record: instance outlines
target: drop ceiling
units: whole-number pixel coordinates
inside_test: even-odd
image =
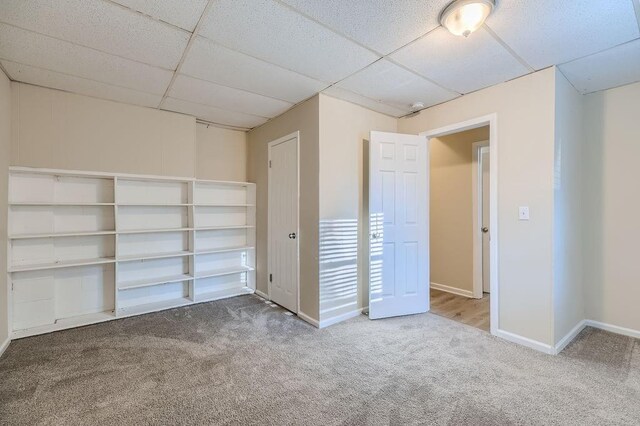
[[[0,2],[0,65],[13,80],[111,100],[189,114],[208,122],[245,129],[256,127],[320,91],[398,118],[411,112],[411,103],[422,102],[428,107],[556,64],[581,94],[640,81],[640,0],[500,0],[484,27],[466,39],[453,36],[438,24],[438,16],[449,0],[4,0]]]

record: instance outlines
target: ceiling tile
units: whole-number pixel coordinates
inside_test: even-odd
[[[219,84],[295,103],[305,100],[324,88],[329,84],[315,80],[223,47],[199,36],[192,45],[181,69],[182,73]]]
[[[461,93],[467,93],[509,80],[526,74],[530,71],[517,60],[485,30],[481,29],[466,38],[454,36],[448,31],[441,27],[417,41],[393,54],[390,58],[443,86]]]
[[[185,113],[196,117],[203,120],[218,124],[243,128],[248,129],[255,127],[266,122],[266,118],[251,115],[242,113],[229,111],[215,107],[200,104],[171,98],[166,98],[162,106],[163,110]]]
[[[580,93],[588,93],[620,86],[640,81],[640,39],[629,43],[561,65],[560,70]]]
[[[162,95],[154,95],[86,79],[30,66],[2,60],[1,63],[14,80],[89,96],[116,101],[129,104],[151,107],[157,107],[162,99]]]
[[[405,115],[411,111],[409,107],[402,109],[387,105],[377,101],[365,97],[341,88],[339,87],[333,86],[326,89],[321,93],[356,104],[375,111],[395,117],[400,117]]]
[[[427,107],[450,100],[459,95],[444,89],[386,60],[381,60],[337,84],[337,86],[378,101],[395,107],[404,110],[415,102],[423,102]]]
[[[632,0],[615,0],[605,1],[583,0],[512,0],[499,2],[494,12],[486,21],[489,27],[520,56],[536,69],[540,69],[565,62],[603,50],[636,38],[640,35]]]
[[[202,14],[207,3],[207,0],[182,0],[178,1],[172,0],[111,0],[134,10],[153,17],[192,32]]]
[[[271,118],[284,112],[290,108],[294,104],[283,101],[231,88],[202,80],[181,75],[176,78],[168,96],[175,98],[244,113]]]
[[[0,23],[0,58],[36,67],[85,78],[149,93],[163,95],[172,77],[172,72],[97,51]]]
[[[439,26],[438,18],[441,12],[452,0],[368,0],[365,5],[359,2],[340,0],[282,0],[287,4],[343,34],[376,51],[385,55],[403,46]]]
[[[105,52],[168,69],[176,69],[189,38],[189,33],[104,0],[1,0],[0,5],[0,19],[6,23]]]
[[[311,20],[272,0],[217,0],[205,18],[199,34],[228,47],[322,81],[333,82],[340,80],[377,59],[372,52],[340,36]]]

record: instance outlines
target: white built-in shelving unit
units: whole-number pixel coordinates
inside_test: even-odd
[[[8,259],[13,339],[129,316],[249,293],[255,291],[255,183],[212,181],[192,179],[12,167],[10,171]]]

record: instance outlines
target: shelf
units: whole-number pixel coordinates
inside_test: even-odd
[[[21,272],[42,270],[75,267],[95,265],[115,263],[115,257],[106,257],[108,258],[86,259],[82,259],[38,264],[12,266],[8,271],[13,273],[17,272]]]
[[[194,230],[194,228],[172,228],[154,229],[150,229],[128,230],[121,230],[116,233],[120,234],[138,234],[151,233],[174,232],[184,232]]]
[[[193,204],[185,203],[174,203],[176,204],[168,203],[118,203],[118,206],[125,207],[187,207],[192,205]]]
[[[12,334],[12,339],[18,339],[35,335],[48,333],[61,330],[103,322],[115,319],[114,311],[110,310],[102,312],[86,314],[56,320],[54,324],[43,325],[21,330],[15,330]]]
[[[246,229],[255,228],[255,226],[249,225],[233,225],[231,226],[215,226],[203,227],[199,227],[193,228],[197,231],[210,231],[217,230],[242,229]]]
[[[86,202],[9,202],[10,206],[51,206],[58,207],[62,206],[67,207],[71,206],[72,207],[79,206],[77,207],[92,206],[115,206],[115,203]]]
[[[205,203],[195,203],[197,204],[192,204],[196,207],[254,207],[257,205],[253,204],[225,204]]]
[[[129,307],[119,309],[117,315],[118,318],[138,315],[160,311],[162,310],[175,308],[184,306],[194,303],[191,299],[184,297],[173,299],[163,301],[150,303]]]
[[[154,253],[143,255],[134,255],[122,256],[118,258],[118,262],[124,262],[145,260],[149,260],[158,259],[180,257],[189,256],[195,253],[188,251],[181,251],[177,252],[159,253]]]
[[[76,232],[55,233],[41,234],[18,234],[9,236],[9,239],[15,240],[16,239],[23,239],[46,238],[66,237],[85,236],[90,236],[111,235],[115,235],[116,231],[110,230],[112,231],[98,231]]]
[[[118,284],[118,290],[126,290],[145,287],[165,284],[179,282],[193,279],[193,276],[186,274],[179,274],[181,275],[176,275],[156,278],[139,280],[125,281]]]
[[[240,246],[238,247],[234,247],[215,249],[196,251],[195,254],[198,255],[224,253],[242,251],[252,250],[256,248],[252,246]]]
[[[204,293],[196,296],[195,303],[200,303],[213,301],[242,295],[255,293],[253,292],[255,291],[243,285],[242,287],[226,289]]]
[[[233,274],[249,272],[254,270],[254,268],[245,266],[239,266],[241,267],[222,268],[214,270],[206,271],[202,273],[196,274],[195,278],[198,279],[215,277],[220,276],[233,275]]]

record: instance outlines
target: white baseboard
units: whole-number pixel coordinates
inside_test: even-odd
[[[269,296],[261,291],[257,289],[253,292],[264,299],[269,300]]]
[[[431,282],[429,286],[433,289],[450,293],[470,298],[474,298],[473,292],[468,290],[461,289],[437,283]]]
[[[2,341],[2,344],[0,344],[0,357],[1,357],[10,344],[11,340],[8,336],[3,343]]]
[[[555,345],[554,352],[553,354],[559,354],[569,343],[573,341],[582,330],[587,326],[587,320],[582,320],[566,335]]]
[[[322,319],[319,324],[319,328],[324,328],[338,323],[358,316],[362,314],[363,308],[359,308],[354,310],[337,315],[326,319]]]
[[[614,325],[592,320],[585,320],[585,325],[588,326],[618,334],[640,339],[640,331],[632,329]]]
[[[555,354],[555,348],[550,345],[509,332],[503,330],[497,329],[495,335],[498,337],[502,338],[511,342],[516,343],[547,354]]]
[[[319,321],[316,320],[305,314],[301,311],[299,311],[297,315],[299,318],[312,325],[318,328],[320,328],[320,326]]]

